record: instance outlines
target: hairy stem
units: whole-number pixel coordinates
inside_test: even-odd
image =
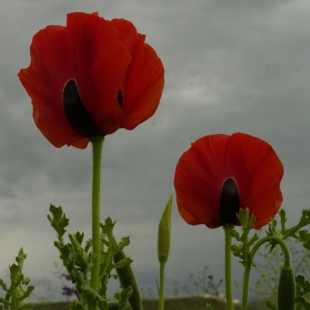
[[[92,192],[92,238],[93,260],[93,267],[91,271],[91,276],[90,285],[93,290],[97,291],[99,286],[99,278],[100,256],[100,195],[101,173],[101,159],[102,149],[104,138],[103,136],[97,136],[92,138],[91,137],[91,141],[93,149],[93,169]]]
[[[165,261],[161,261],[160,264],[160,273],[159,290],[159,310],[164,310],[164,293],[165,289],[164,282],[165,266],[166,262]]]
[[[233,310],[233,304],[232,283],[232,279],[231,258],[231,231],[233,228],[233,226],[229,224],[230,225],[224,225],[225,235],[225,276],[226,296],[227,310]]]

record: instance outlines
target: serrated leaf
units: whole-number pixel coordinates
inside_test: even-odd
[[[34,308],[34,304],[32,303],[26,303],[28,304],[24,304],[20,309],[21,310],[32,310]]]
[[[23,278],[22,283],[23,284],[28,285],[29,284],[31,280],[28,278]]]
[[[297,237],[303,244],[303,245],[306,249],[310,249],[310,233],[307,232],[309,231],[303,230],[302,230],[298,232],[299,234],[299,236]]]
[[[91,264],[90,257],[85,251],[81,245],[81,243],[80,243],[83,239],[83,234],[78,233],[73,235],[69,233],[69,240],[70,238],[72,248],[71,249],[71,254],[75,264],[77,266],[81,269],[79,270],[87,271]],[[76,239],[78,238],[79,240]]]
[[[300,296],[300,297],[295,298],[295,301],[296,305],[299,305],[304,307],[304,309],[310,309],[310,303],[306,301],[303,297]]]
[[[301,275],[297,275],[295,279],[296,283],[299,287],[301,287],[307,291],[305,292],[310,292],[310,284],[306,279],[305,281],[305,277]]]
[[[0,285],[4,291],[7,291],[8,289],[6,285],[2,279],[0,279]]]
[[[207,303],[206,306],[206,310],[213,310],[213,308],[211,304],[209,303]]]
[[[120,250],[121,250],[125,249],[123,248],[129,245],[130,243],[130,237],[123,237],[119,243],[118,246]]]
[[[73,302],[73,303],[70,308],[70,310],[85,310],[83,306],[81,306],[83,305],[77,302]]]
[[[231,236],[235,238],[237,241],[241,241],[241,237],[239,233],[235,230],[232,230],[231,232]]]
[[[266,235],[269,236],[276,236],[277,234],[276,228],[277,224],[277,220],[276,219],[272,219],[268,224],[268,230],[266,231]]]
[[[268,308],[272,310],[277,310],[277,308],[273,301],[271,300],[267,300],[266,303],[267,308]]]
[[[114,264],[114,268],[122,268],[126,266],[128,266],[134,261],[129,257],[125,257],[125,258],[121,260]]]
[[[80,233],[79,231],[75,234],[74,235],[75,238],[79,244],[82,244],[84,237],[84,233]]]
[[[259,237],[255,234],[250,240],[250,242],[248,239],[249,233],[253,228],[253,223],[254,223],[256,219],[254,215],[253,215],[249,218],[250,213],[249,209],[240,209],[239,213],[237,216],[239,220],[242,225],[242,234],[239,234],[235,229],[231,231],[231,236],[235,238],[236,238],[236,240],[240,242],[239,244],[235,245],[235,244],[231,246],[231,248],[233,255],[239,258],[240,258],[240,263],[244,265],[245,265],[245,260],[249,257],[248,254],[250,250],[250,246],[252,246],[258,238]]]
[[[87,254],[92,246],[92,240],[88,240],[86,243],[84,250],[85,248],[85,252],[87,252]]]
[[[114,297],[118,300],[119,304],[119,310],[123,310],[128,309],[128,305],[129,299],[133,292],[131,286],[129,286],[120,293],[119,292],[115,293]]]
[[[284,209],[281,209],[279,212],[281,227],[282,227],[282,231],[285,231],[286,229],[286,225],[285,227],[287,219],[286,217],[286,213]]]
[[[254,244],[258,239],[259,241],[259,238],[257,234],[255,233],[252,237],[248,242],[249,247],[252,247],[250,246],[254,245]]]
[[[101,228],[104,235],[111,235],[111,234],[113,230],[113,228],[116,222],[114,220],[114,223],[110,217],[109,217],[105,220],[105,224],[103,226],[101,223]]]
[[[50,207],[49,211],[52,213],[53,217],[52,217],[49,215],[47,215],[47,219],[48,218],[50,222],[52,227],[56,230],[57,233],[59,238],[60,238],[65,234],[66,230],[65,228],[69,225],[69,220],[63,212],[61,206],[57,207],[51,204]]]
[[[302,214],[300,222],[301,224],[302,222],[303,226],[310,224],[310,210],[308,209],[304,209],[302,212]]]
[[[32,285],[28,286],[29,282],[30,282],[29,278],[24,278],[23,272],[22,270],[24,261],[27,256],[23,251],[23,249],[21,248],[15,260],[18,264],[13,264],[9,267],[11,283],[9,288],[1,279],[0,281],[0,285],[6,293],[6,299],[0,298],[0,303],[4,304],[6,308],[14,308],[14,310],[30,310],[35,306],[31,303],[27,303],[23,304],[24,300],[30,295],[34,288]]]

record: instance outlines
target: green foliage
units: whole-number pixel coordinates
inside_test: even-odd
[[[121,286],[126,290],[121,293],[125,296],[119,296],[119,293],[116,293],[115,298],[118,300],[128,300],[130,304],[132,309],[142,309],[142,302],[138,286],[133,272],[130,264],[131,260],[127,257],[125,255],[124,251],[121,249],[113,256],[114,264]],[[125,263],[127,259],[128,263]],[[119,298],[121,297],[127,297],[125,298]],[[124,303],[123,306],[127,306]]]
[[[298,223],[294,226],[288,229],[286,226],[287,217],[286,219],[286,213],[284,209],[281,209],[279,213],[280,219],[280,223],[281,227],[279,231],[277,228],[277,222],[274,218],[269,224],[268,229],[265,234],[270,237],[275,236],[285,240],[290,237],[294,238],[303,244],[306,249],[309,249],[310,243],[310,234],[303,230],[300,230],[301,228],[310,224],[310,210],[306,209],[302,211],[301,217]],[[276,245],[272,242],[272,249]]]
[[[253,228],[253,223],[254,223],[256,219],[254,215],[252,215],[249,219],[249,211],[247,208],[246,210],[240,209],[240,211],[238,215],[238,218],[242,226],[242,234],[240,235],[236,230],[232,230],[231,232],[231,236],[235,238],[240,243],[236,245],[232,245],[231,248],[232,253],[237,257],[240,258],[240,263],[245,266],[247,266],[246,265],[248,261],[248,255],[250,251],[250,247],[253,246],[258,239],[258,235],[256,233],[249,239],[249,233]],[[253,260],[251,263],[254,264]]]
[[[298,223],[290,228],[287,227],[287,220],[285,211],[282,209],[279,213],[280,220],[279,225],[276,219],[271,220],[266,231],[266,236],[259,238],[256,232],[250,239],[249,235],[250,231],[253,227],[254,220],[252,216],[249,220],[249,214],[247,210],[240,210],[239,219],[242,226],[242,232],[241,234],[236,231],[232,231],[232,236],[236,239],[238,243],[232,246],[232,251],[235,256],[240,258],[240,262],[244,265],[248,274],[251,266],[257,266],[254,262],[254,257],[259,248],[264,244],[268,244],[264,249],[264,253],[262,256],[266,259],[267,263],[263,268],[259,265],[258,266],[262,271],[262,280],[257,283],[264,289],[267,289],[269,296],[275,296],[275,291],[280,287],[282,291],[288,291],[280,296],[284,296],[282,304],[280,297],[278,299],[281,305],[278,309],[272,301],[268,301],[267,305],[269,309],[277,310],[284,309],[288,309],[289,304],[286,300],[290,295],[291,304],[291,308],[294,309],[294,296],[296,295],[295,303],[304,306],[308,301],[302,296],[307,295],[300,287],[301,281],[297,282],[297,289],[295,289],[295,283],[291,266],[295,266],[295,271],[301,271],[302,267],[307,263],[306,257],[310,255],[306,252],[310,247],[310,233],[306,230],[301,229],[310,224],[310,210],[303,210],[301,217]],[[287,239],[294,239],[297,244],[302,245],[305,251],[301,252],[298,250],[293,253],[293,262],[291,262],[290,253],[287,245],[290,243]],[[282,254],[284,254],[284,269],[286,273],[290,269],[290,281],[283,281],[288,278],[283,276],[283,272],[278,286],[278,281],[280,270],[279,266],[280,262],[279,260],[283,260]],[[302,259],[297,256],[298,253],[302,253]],[[276,265],[274,265],[274,258],[278,259]],[[294,265],[294,260],[298,261]],[[305,281],[301,283],[305,286]],[[306,270],[305,274],[310,272]],[[280,251],[278,245],[280,245]]]
[[[274,302],[275,301],[269,300],[267,300],[266,302],[266,306],[270,309],[273,310],[278,310]]]
[[[307,295],[309,295],[310,293],[310,285],[309,281],[305,280],[304,276],[299,275],[294,279],[296,280],[297,290],[297,296],[295,300],[297,305],[297,310],[302,309],[310,309],[310,303],[308,298],[307,300]]]
[[[296,259],[297,254],[302,253],[302,257],[298,257],[295,271],[296,273],[303,268],[302,272],[309,275],[309,265],[304,258],[309,257],[309,255],[306,251],[310,249],[310,234],[305,230],[300,230],[301,228],[310,224],[310,210],[303,210],[301,217],[298,223],[294,226],[288,229],[286,226],[286,222],[287,220],[285,211],[283,209],[279,212],[281,229],[277,231],[277,221],[274,219],[269,225],[268,230],[266,233],[268,237],[276,237],[285,240],[290,237],[294,239],[298,243],[304,247],[305,251],[301,252],[297,250],[293,253],[293,257]],[[295,302],[297,306],[297,309],[303,309],[306,305],[310,306],[308,302],[305,298],[308,292],[307,281],[304,280],[304,277],[298,276],[296,278],[296,292],[294,292],[296,295]],[[271,246],[270,253],[276,245],[276,239],[271,239],[270,244]],[[288,309],[289,306],[287,302],[284,302],[282,307],[287,307],[284,309]],[[280,280],[278,289],[280,292],[281,286],[281,282]],[[286,294],[286,296],[294,294],[291,292]],[[301,264],[308,265],[306,268]],[[286,288],[289,289],[289,283]],[[292,309],[294,309],[292,305]]]
[[[124,254],[123,250],[130,242],[128,237],[123,238],[117,243],[113,235],[113,230],[115,223],[109,218],[106,219],[105,224],[101,224],[101,232],[100,271],[100,280],[101,284],[97,292],[90,287],[90,275],[93,264],[92,244],[92,240],[84,241],[84,234],[79,232],[72,234],[68,234],[69,242],[64,242],[64,238],[69,221],[63,212],[61,207],[56,207],[51,204],[50,209],[51,215],[47,215],[52,226],[57,232],[58,238],[54,243],[60,253],[60,257],[79,293],[79,299],[74,301],[71,307],[74,310],[83,310],[87,309],[87,304],[89,300],[94,301],[99,309],[103,310],[114,309],[117,303],[118,310],[123,310],[130,309],[129,304],[129,299],[132,293],[132,286],[123,287],[123,291],[115,293],[116,303],[108,301],[107,296],[107,289],[109,278],[117,278],[117,273],[113,271],[125,268],[130,268],[132,260]],[[122,258],[116,261],[113,259],[121,253]]]
[[[208,267],[206,265],[203,269],[189,275],[184,284],[183,284],[176,280],[169,284],[169,288],[168,292],[173,295],[173,299],[170,301],[174,300],[175,306],[176,307],[172,309],[180,310],[178,309],[195,310],[199,309],[204,310],[209,303],[209,310],[212,305],[214,310],[225,310],[226,306],[225,299],[221,293],[220,289],[223,283],[223,279],[215,280],[213,276],[210,272]],[[183,305],[189,300],[191,301],[187,306]],[[179,297],[181,296],[187,296],[185,297]],[[166,303],[165,308],[166,310]]]
[[[50,212],[52,213],[53,217],[52,217],[49,215],[47,215],[47,219],[48,218],[50,222],[52,227],[56,230],[57,233],[59,238],[64,236],[62,235],[64,235],[66,231],[65,229],[69,224],[69,218],[68,220],[63,212],[61,207],[57,207],[52,205],[50,205]]]
[[[9,267],[11,283],[10,288],[5,284],[3,280],[0,279],[0,285],[6,293],[5,298],[0,297],[0,303],[4,304],[4,309],[25,310],[31,310],[35,306],[31,303],[24,303],[24,300],[29,297],[35,286],[29,285],[31,279],[24,277],[23,272],[23,263],[27,256],[21,248],[19,252],[15,260],[16,260],[16,265],[15,263]]]

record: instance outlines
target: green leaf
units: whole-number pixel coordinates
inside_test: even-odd
[[[310,284],[306,279],[305,281],[305,277],[301,275],[297,275],[295,279],[296,283],[300,289],[301,287],[302,291],[303,289],[302,294],[310,293]]]
[[[0,285],[4,291],[7,291],[8,289],[6,285],[2,279],[0,279]]]
[[[282,231],[282,232],[286,231],[286,223],[287,219],[286,217],[286,213],[284,209],[281,209],[279,212],[280,220]]]
[[[272,300],[267,300],[266,303],[267,308],[271,309],[272,310],[278,310],[276,306]]]
[[[83,235],[78,232],[79,233],[77,233],[73,235],[69,234],[69,238],[71,242],[72,247],[71,248],[71,254],[75,264],[80,270],[88,271],[92,263],[91,260],[91,255],[88,254],[82,246],[81,244],[83,240]]]
[[[310,292],[310,285],[309,281],[306,280],[304,276],[300,275],[299,275],[295,278],[297,290],[297,296],[295,299],[296,305],[303,307],[305,308],[303,309],[310,309],[310,303],[302,296],[308,295]]]
[[[107,292],[107,288],[108,280],[112,277],[116,278],[115,271],[119,273],[120,270],[128,275],[128,270],[131,270],[130,264],[132,260],[124,254],[123,250],[130,242],[129,236],[122,238],[120,242],[116,242],[113,235],[113,230],[115,223],[109,218],[107,218],[104,225],[101,224],[100,271],[100,280],[101,286],[97,291],[92,289],[89,285],[90,281],[90,273],[93,259],[92,255],[92,240],[84,241],[84,234],[79,232],[72,234],[68,234],[69,242],[65,244],[63,236],[66,232],[66,228],[69,222],[65,215],[60,207],[51,206],[49,211],[53,214],[48,216],[53,228],[58,232],[58,239],[54,243],[60,252],[60,256],[80,296],[80,300],[73,303],[70,309],[77,310],[86,310],[88,306],[87,301],[92,300],[98,309],[107,310],[116,306],[112,304],[108,305]],[[134,295],[136,299],[139,295],[138,286],[131,281],[129,286],[123,285],[123,290],[119,293],[120,299],[117,304],[118,310],[130,310],[129,304]],[[135,306],[134,309],[142,309]]]
[[[209,303],[207,303],[206,306],[206,310],[213,310],[213,308],[211,304]]]
[[[231,236],[235,238],[237,241],[241,241],[241,237],[239,233],[235,230],[232,230],[231,232]]]
[[[82,304],[78,301],[73,301],[72,306],[71,304],[70,310],[84,310],[84,308]]]
[[[292,237],[297,239],[298,240],[299,240],[299,236],[296,236],[296,234],[300,229],[301,228],[310,224],[310,210],[306,209],[302,211],[302,215],[298,224],[289,229],[286,229],[285,224],[286,223],[282,224],[282,229],[280,233],[281,236],[283,240],[284,240],[289,237]],[[280,214],[282,223],[284,220],[282,217],[284,218],[285,213],[284,210]]]
[[[51,224],[51,225],[56,231],[60,239],[66,232],[65,228],[69,225],[69,221],[66,217],[62,210],[62,207],[57,207],[51,204],[50,207],[49,211],[52,213],[53,217],[52,218],[49,214],[47,217],[49,220]]]
[[[304,226],[308,225],[309,223],[310,225],[310,209],[304,209],[302,212],[302,217],[301,215],[300,223]]]
[[[132,308],[129,306],[129,302],[130,298],[131,297],[133,292],[131,286],[129,286],[129,287],[125,289],[120,293],[119,292],[115,293],[114,297],[118,300],[119,308],[116,308],[119,310],[136,309],[138,310],[138,308]]]
[[[28,310],[33,309],[34,305],[31,303],[24,303],[25,299],[28,298],[34,289],[35,286],[29,285],[30,279],[24,277],[23,272],[23,263],[27,256],[21,248],[16,258],[16,262],[9,267],[10,273],[11,284],[9,288],[0,278],[0,285],[6,293],[6,298],[0,298],[0,303],[4,304],[5,308],[11,307],[15,310]]]
[[[310,248],[310,232],[309,234],[307,230],[302,230],[297,233],[299,234],[297,238],[297,239],[302,242],[304,247],[309,250]]]
[[[240,263],[244,265],[248,257],[249,250],[252,245],[258,240],[258,238],[257,234],[253,234],[255,235],[249,240],[248,241],[249,236],[249,232],[253,229],[253,223],[254,223],[256,219],[254,215],[252,215],[249,219],[249,209],[240,209],[239,213],[237,216],[242,226],[242,234],[240,235],[235,229],[231,231],[231,236],[235,238],[238,242],[241,242],[239,244],[235,244],[231,246],[231,250],[234,256],[240,258]]]
[[[310,303],[305,300],[306,299],[302,297],[298,297],[295,299],[296,305],[302,306],[303,308],[301,309],[310,309]]]
[[[118,242],[118,246],[119,250],[123,250],[124,248],[125,247],[129,245],[130,243],[130,238],[128,237],[123,237],[119,243]]]

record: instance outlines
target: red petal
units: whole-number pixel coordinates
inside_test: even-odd
[[[222,184],[226,177],[226,171],[223,166],[223,162],[227,161],[226,152],[229,137],[225,135],[214,135],[201,138],[192,144],[191,148],[182,155],[177,165],[174,183],[177,196],[178,205],[181,215],[186,214],[182,209],[186,210],[186,212],[190,214],[192,218],[186,217],[185,220],[192,224],[204,224],[211,228],[217,227],[221,225],[221,220],[219,214],[219,205]]]
[[[70,13],[67,18],[67,26],[71,35],[75,38],[77,47],[79,52],[79,60],[81,68],[77,78],[77,83],[85,106],[88,111],[95,121],[100,130],[105,134],[111,134],[119,128],[124,117],[124,113],[117,101],[117,96],[118,92],[122,87],[125,77],[125,73],[131,58],[127,48],[119,38],[117,31],[110,21],[107,21],[93,14],[79,13]]]
[[[22,69],[18,74],[21,81],[27,92],[32,99],[33,109],[33,116],[36,124],[45,137],[56,147],[60,147],[66,144],[75,146],[81,148],[85,148],[89,140],[81,136],[73,130],[66,118],[62,104],[62,93],[64,85],[68,79],[76,75],[75,67],[73,62],[76,58],[77,49],[72,49],[71,39],[65,27],[57,26],[49,26],[37,33],[33,38],[32,44],[30,48],[31,58],[30,66],[26,69]]]
[[[249,208],[250,212],[256,216],[256,221],[253,226],[257,229],[266,224],[276,215],[283,201],[282,194],[280,188],[280,184],[284,171],[283,166],[281,162],[271,146],[263,140],[247,135],[240,133],[232,135],[234,142],[231,153],[234,158],[234,162],[237,167],[239,166],[237,180],[239,189],[240,207],[244,209]]]
[[[138,33],[134,25],[130,22],[126,20],[122,19],[113,19],[112,21],[111,19],[111,24],[117,29],[118,35],[120,39],[126,46],[130,54],[132,55],[138,39]]]
[[[164,83],[164,69],[161,61],[154,50],[149,45],[144,42],[145,36],[137,33],[136,29],[130,22],[122,20],[113,20],[112,22],[118,30],[121,39],[128,48],[132,56],[132,60],[126,72],[126,79],[122,90],[123,92],[123,106],[126,117],[121,127],[131,130],[154,114],[158,106],[162,94]]]

